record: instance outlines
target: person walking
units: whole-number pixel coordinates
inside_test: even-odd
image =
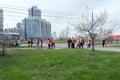
[[[82,38],[80,38],[79,41],[79,48],[82,48],[80,47],[84,48],[83,47],[84,42]]]
[[[91,46],[91,40],[88,40],[87,43],[87,48],[90,48]]]
[[[52,48],[51,47],[51,41],[49,37],[47,41],[48,45],[48,49]]]
[[[68,46],[69,49],[71,44],[71,39],[70,38],[67,40]]]
[[[27,43],[28,43],[28,47],[30,47],[31,40],[29,39],[31,38],[28,38]]]
[[[74,48],[75,48],[75,40],[73,36],[71,42],[71,47]]]
[[[79,40],[77,40],[77,43],[76,48],[80,48],[79,47],[80,43],[79,45]]]
[[[55,49],[55,39],[53,37],[51,41],[52,47],[52,49]]]
[[[38,48],[39,46],[39,39],[37,39],[37,44],[36,44]]]
[[[39,42],[40,43],[40,47],[42,50],[43,46],[43,40],[41,38]]]
[[[105,43],[106,39],[104,37],[102,40],[102,46],[105,47]]]
[[[33,45],[33,41],[32,38],[30,42],[32,48]]]

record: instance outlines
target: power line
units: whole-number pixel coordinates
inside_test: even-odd
[[[15,14],[15,15],[5,15],[5,16],[10,16],[10,17],[19,17],[18,15],[16,15],[16,14],[20,14],[20,15],[22,14],[22,15],[27,15],[28,13],[23,13],[23,12],[10,11],[8,10],[6,12],[10,12],[11,14]],[[51,15],[51,14],[42,15],[43,17],[55,17],[55,18],[65,18],[66,19],[66,18],[70,18],[71,16],[65,16],[64,14],[62,17],[61,15]],[[21,15],[20,17],[22,17]],[[16,16],[15,16],[16,15]]]
[[[0,4],[0,8],[1,6],[2,5],[2,7],[6,8],[7,10],[4,11],[11,13],[11,14],[15,14],[13,15],[4,15],[10,17],[15,17],[20,18],[18,17],[23,17],[25,16],[20,16],[16,14],[25,15],[29,14],[28,13],[28,12],[24,7],[20,7],[16,6],[5,5]],[[55,11],[45,10],[46,14],[45,12],[44,15],[41,16],[44,17],[55,19],[68,19],[74,16],[74,17],[78,15],[72,15],[74,14],[71,15],[69,11],[69,13],[65,12],[61,12]],[[13,10],[14,10],[14,11],[13,12]],[[67,13],[67,14],[66,15],[66,13]],[[55,14],[55,15],[54,16],[54,14]]]
[[[53,19],[54,18],[59,19],[63,19],[68,20],[66,19],[71,17],[63,16],[58,16],[46,15],[42,15],[42,17],[48,17]],[[9,17],[22,18],[22,17],[25,18],[27,16],[23,16],[19,15],[20,16],[16,15],[10,14],[8,15],[4,15],[8,17]]]
[[[15,13],[22,14],[28,14],[28,12],[17,11],[5,10],[5,12]]]
[[[19,22],[19,19],[11,19],[7,18],[6,20],[5,18],[5,21],[9,21],[10,22],[15,21]],[[49,21],[52,23],[69,23],[66,21],[61,22],[53,21]],[[1,23],[1,19],[0,21]]]
[[[42,10],[43,12],[45,12],[45,13],[49,13],[49,14],[58,14],[58,15],[72,15],[75,16],[75,15],[80,15],[81,13],[73,13],[73,12],[53,11],[53,10]],[[7,8],[7,9],[22,10],[22,11],[27,11],[27,9],[25,7],[13,6],[12,5],[3,5],[3,4],[0,4],[0,7]],[[74,15],[73,15],[74,14]]]
[[[25,16],[22,15],[27,15],[28,18],[28,9],[27,9],[24,7],[20,7],[16,6],[6,5],[0,4],[0,7],[5,9],[5,14],[6,12],[5,16],[4,20],[5,19],[4,21],[17,21],[19,22],[19,19],[17,20],[17,18],[18,18],[22,18],[22,16],[24,20]],[[42,10],[44,14],[45,15],[40,16],[43,17],[51,18],[50,21],[52,23],[61,23],[59,24],[64,23],[69,23],[65,21],[73,16],[77,16],[80,14],[78,13],[66,12],[56,11],[46,10]],[[62,22],[59,22],[58,20],[58,22],[55,20],[53,19],[60,19],[60,21],[61,21],[62,18]],[[10,14],[7,14],[8,13]],[[53,20],[55,21],[52,21]]]
[[[51,12],[53,13],[50,12],[46,12],[48,13],[44,13],[42,14],[53,15],[66,16],[78,16],[80,15],[75,15],[67,14],[55,13]],[[5,10],[5,12],[15,13],[20,14],[28,14],[27,10],[26,13],[25,11],[23,12],[19,10],[18,12],[18,10],[16,11],[14,10],[13,12],[13,8],[12,10]]]
[[[6,14],[5,15],[5,16],[14,17],[25,17],[23,16],[15,15],[18,14],[26,15],[22,12],[18,12],[12,11],[6,11],[12,13],[11,15],[9,14],[10,15]],[[64,19],[69,18],[70,18],[70,16],[66,16],[54,15],[46,14],[48,15],[41,15],[44,17],[49,17],[62,18],[66,18]],[[26,16],[28,14],[27,12]],[[13,14],[14,14],[14,15],[13,16]]]

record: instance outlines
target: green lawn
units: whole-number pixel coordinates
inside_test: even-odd
[[[12,51],[8,51],[6,56],[4,56],[0,57],[0,80],[120,80],[120,53],[114,52],[98,51],[92,52],[91,50],[81,49],[70,49],[52,50],[45,49],[41,50],[32,50],[28,49],[30,50],[22,50]]]

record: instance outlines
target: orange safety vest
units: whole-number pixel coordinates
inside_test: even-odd
[[[83,43],[83,40],[81,38],[79,42],[82,43]]]
[[[73,38],[71,42],[74,43],[75,43],[75,39]]]
[[[51,42],[50,40],[47,41],[49,45]]]

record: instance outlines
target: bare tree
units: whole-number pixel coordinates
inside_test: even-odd
[[[74,21],[72,20],[68,23],[73,26],[74,26],[76,31],[79,32],[88,32],[90,39],[91,37],[92,45],[92,49],[94,52],[94,40],[95,36],[94,32],[100,30],[100,26],[101,28],[103,24],[104,25],[106,21],[107,17],[107,15],[106,11],[100,13],[100,15],[96,15],[96,17],[93,13],[93,11],[92,11],[91,15],[88,11],[87,14],[84,14],[81,16],[76,20]]]

